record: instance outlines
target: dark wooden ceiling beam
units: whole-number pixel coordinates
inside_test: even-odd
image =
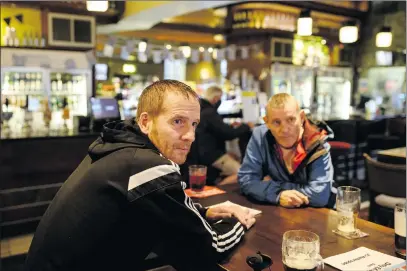
[[[337,15],[342,16],[349,17],[353,19],[359,19],[357,20],[363,19],[367,12],[359,11],[359,10],[333,6],[313,1],[283,1],[282,4],[296,7],[304,9],[309,9],[312,11],[316,11]]]
[[[186,31],[202,33],[209,34],[221,34],[225,33],[223,28],[215,28],[199,25],[188,24],[172,23],[159,23],[155,25],[152,29],[166,29],[171,30]]]

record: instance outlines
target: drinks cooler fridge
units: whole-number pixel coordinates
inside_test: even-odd
[[[73,129],[73,120],[75,116],[87,116],[89,109],[88,102],[92,94],[92,64],[85,52],[54,51],[48,50],[31,50],[8,48],[2,48],[1,53],[1,107],[3,127],[5,120],[13,132],[21,130],[28,121],[32,130],[40,130],[46,128],[44,116],[44,112],[50,112],[51,117],[48,129],[57,130],[63,127]]]
[[[353,73],[351,68],[337,67],[320,67],[316,70],[310,67],[276,63],[271,66],[271,95],[284,92],[291,94],[299,101],[300,107],[312,114],[314,118],[323,120],[334,119],[348,119],[351,112],[350,106],[351,102],[352,82]]]
[[[312,100],[314,85],[314,74],[312,68],[307,67],[303,66],[298,66],[283,64],[276,63],[271,65],[271,96],[275,94],[285,92],[290,94],[294,96],[299,102],[301,108],[306,109],[310,109]]]
[[[316,91],[317,90],[316,96],[317,105],[316,114],[318,119],[349,119],[351,111],[350,109],[352,86],[352,68],[332,67],[326,67],[318,71]]]

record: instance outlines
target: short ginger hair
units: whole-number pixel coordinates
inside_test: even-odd
[[[179,81],[175,80],[161,80],[153,83],[145,88],[139,98],[136,116],[136,120],[137,122],[144,111],[154,118],[161,114],[163,111],[163,103],[167,93],[171,91],[178,94],[183,96],[188,99],[199,99],[199,97],[195,91],[189,86]]]

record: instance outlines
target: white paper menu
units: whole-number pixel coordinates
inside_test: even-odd
[[[357,270],[372,271],[388,271],[392,270],[397,266],[405,264],[405,260],[363,247],[356,248],[357,249],[341,254],[324,259],[325,263],[338,269],[344,271],[353,271]],[[399,270],[405,270],[404,268]]]
[[[255,216],[262,213],[262,211],[260,210],[255,209],[244,206],[234,203],[230,201],[226,201],[224,202],[210,206],[208,207],[221,206],[219,205],[228,206],[238,206],[245,209],[249,210],[249,213],[254,216]]]

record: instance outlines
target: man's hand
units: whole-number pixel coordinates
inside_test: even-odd
[[[268,175],[266,175],[263,179],[263,181],[270,181],[272,178]]]
[[[237,218],[241,224],[242,223],[248,230],[255,222],[255,217],[250,214],[248,209],[243,208],[239,206],[227,205],[219,205],[221,206],[217,206],[209,208],[206,213],[206,218],[210,220],[216,220],[224,218],[229,218],[233,216]]]
[[[308,197],[303,194],[302,193],[295,190],[287,190],[282,192],[281,191],[279,202],[281,206],[288,208],[299,207],[304,204],[308,205],[309,203]]]
[[[235,160],[239,162],[241,161],[241,158],[236,154],[232,152],[227,152],[227,154],[233,158]]]

